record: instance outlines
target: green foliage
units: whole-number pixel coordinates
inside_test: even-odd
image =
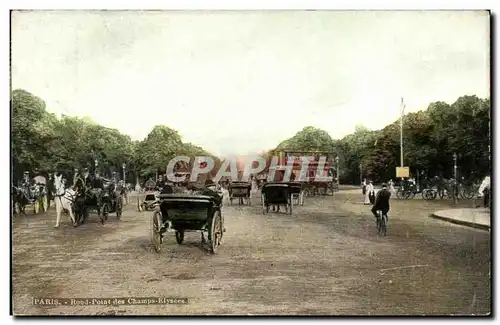
[[[127,171],[133,171],[134,176],[150,176],[160,169],[165,169],[170,159],[176,155],[211,155],[201,148],[189,143],[183,143],[178,132],[166,126],[161,125],[155,126],[148,136],[142,141],[134,141],[128,136],[121,133],[117,130],[99,125],[87,117],[82,118],[67,116],[63,116],[59,119],[45,110],[45,102],[27,91],[18,89],[12,92],[12,150],[14,178],[18,179],[26,169],[32,172],[50,172],[56,170],[71,172],[74,168],[93,167],[95,158],[99,163],[99,171],[109,174],[122,171],[122,164],[125,163]],[[128,178],[129,182],[136,178]]]
[[[326,131],[310,126],[306,126],[293,137],[282,142],[278,145],[277,149],[297,150],[312,151],[322,151],[331,152],[334,148],[334,141]]]
[[[427,110],[406,114],[403,120],[404,165],[410,167],[410,172],[416,174],[417,170],[424,171],[430,176],[439,175],[451,178],[453,171],[453,153],[457,152],[459,171],[462,176],[473,178],[481,178],[490,171],[490,162],[488,157],[490,108],[490,99],[481,99],[475,96],[463,96],[451,105],[441,102],[431,103]],[[361,125],[357,125],[354,132],[339,140],[332,140],[325,131],[311,127],[306,127],[291,138],[280,143],[277,149],[308,150],[329,150],[333,147],[340,157],[341,182],[350,183],[360,183],[361,176],[378,181],[395,179],[395,170],[400,164],[400,125],[398,120],[381,130],[372,131]]]

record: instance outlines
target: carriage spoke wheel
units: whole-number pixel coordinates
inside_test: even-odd
[[[184,230],[178,230],[180,231],[176,231],[175,234],[176,240],[179,245],[181,245],[183,243],[184,237]]]
[[[117,202],[116,212],[116,216],[118,220],[121,219],[123,206],[121,202]]]
[[[289,215],[292,215],[293,207],[293,195],[294,194],[290,195],[289,201],[287,207],[287,211]]]
[[[221,236],[222,234],[222,230],[221,217],[219,212],[215,212],[213,216],[209,235],[210,251],[212,254],[216,254],[218,250],[218,246],[220,245]]]
[[[161,249],[161,234],[162,216],[160,211],[155,211],[153,214],[151,224],[151,239],[152,245],[154,249],[157,253],[160,253]]]
[[[108,204],[105,203],[102,207],[102,212],[100,217],[101,221],[101,224],[104,224],[108,217],[109,213],[109,209]]]

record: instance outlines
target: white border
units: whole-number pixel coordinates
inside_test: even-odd
[[[367,10],[386,10],[390,9],[409,10],[422,10],[426,9],[439,10],[492,9],[494,13],[499,1],[470,1],[458,0],[448,1],[422,0],[413,2],[407,1],[392,1],[384,0],[374,1],[364,0],[338,1],[334,0],[328,1],[309,0],[305,1],[289,0],[276,1],[264,0],[233,1],[183,0],[174,1],[168,0],[131,1],[87,0],[85,1],[2,1],[2,22],[5,26],[1,30],[1,43],[4,47],[2,53],[2,71],[6,77],[2,79],[4,84],[1,91],[4,107],[1,111],[4,117],[0,119],[4,126],[2,128],[4,139],[1,143],[1,150],[5,153],[2,160],[3,168],[3,175],[9,175],[9,165],[10,119],[7,105],[9,98],[9,69],[7,64],[9,57],[9,13],[7,9],[190,9],[234,9],[239,10],[254,9],[325,9],[344,10],[348,9]],[[2,206],[6,212],[1,221],[5,223],[2,228],[5,232],[3,243],[0,247],[3,261],[10,260],[9,251],[10,247],[9,218],[9,197],[7,181],[7,176],[1,188],[0,198],[5,202]],[[3,308],[2,317],[2,324],[13,322],[13,318],[7,317],[10,299],[8,287],[10,280],[8,267],[1,270],[5,284],[0,304]],[[495,191],[495,202],[499,202],[500,191]],[[430,319],[421,319],[427,323],[437,321]],[[345,320],[331,319],[335,322],[345,323]],[[54,320],[47,319],[44,323],[52,323]],[[90,323],[90,319],[79,322]],[[497,245],[495,245],[495,252],[498,250]],[[194,320],[185,320],[190,323]],[[307,320],[298,320],[302,323]],[[494,143],[499,143],[496,138]],[[493,181],[493,185],[499,182]]]

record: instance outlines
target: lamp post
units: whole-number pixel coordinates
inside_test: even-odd
[[[337,155],[335,159],[336,164],[337,174],[337,189],[339,185],[339,158]]]
[[[400,163],[401,167],[404,167],[403,158],[403,117],[404,115],[405,105],[402,97],[401,100],[400,119]]]
[[[457,164],[457,154],[455,153],[453,154],[454,166],[454,179],[453,194],[454,202],[456,205],[457,201]]]
[[[126,165],[124,162],[122,165],[123,177],[123,181],[125,185],[125,175],[126,177],[125,173]]]

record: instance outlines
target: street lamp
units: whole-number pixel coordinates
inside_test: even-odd
[[[405,106],[403,99],[404,98],[401,98],[401,102],[400,119],[400,161],[401,167],[404,167],[403,158],[403,118],[404,114]]]
[[[457,165],[457,154],[455,153],[453,154],[454,166],[454,183],[453,192],[454,202],[456,205],[457,201]]]
[[[339,158],[340,157],[336,156],[335,161],[336,161],[337,175],[337,186],[339,186]]]
[[[124,163],[122,164],[123,176],[123,181],[125,185],[125,174],[126,164]]]

